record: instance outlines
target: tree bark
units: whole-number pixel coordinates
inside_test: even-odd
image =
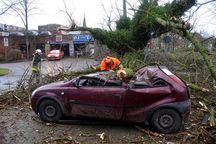
[[[127,13],[126,4],[126,0],[123,0],[123,17],[127,17]]]

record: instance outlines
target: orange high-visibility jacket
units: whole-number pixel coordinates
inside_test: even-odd
[[[105,58],[103,59],[100,66],[100,70],[112,70],[119,66],[121,63],[117,58],[111,57],[110,57],[113,62],[113,65],[109,66],[105,63]]]

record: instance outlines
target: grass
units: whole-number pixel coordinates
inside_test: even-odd
[[[9,73],[9,69],[7,68],[1,68],[0,66],[0,76],[3,75],[5,75]]]

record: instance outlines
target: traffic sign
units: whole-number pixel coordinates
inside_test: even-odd
[[[8,46],[8,42],[9,44],[8,39],[8,38],[4,38],[4,46]]]

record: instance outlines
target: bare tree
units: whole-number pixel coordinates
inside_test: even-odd
[[[64,9],[59,11],[63,13],[66,15],[66,18],[69,24],[69,27],[76,27],[76,24],[74,18],[73,19],[74,10],[68,8],[67,4],[66,4],[65,0],[62,0],[64,7]]]
[[[212,10],[211,8],[212,13],[216,14],[216,10],[215,12],[216,7],[216,0],[215,1],[213,4],[212,2],[213,8]]]
[[[114,28],[113,28],[115,25],[117,20],[119,20],[121,16],[125,17],[130,16],[132,17],[134,13],[130,13],[132,12],[130,11],[128,11],[128,7],[130,10],[132,9],[136,9],[137,7],[141,2],[142,1],[136,0],[122,0],[122,1],[120,4],[118,0],[115,0],[115,2],[110,3],[110,8],[108,8],[103,4],[102,0],[101,1],[101,5],[103,9],[104,13],[104,16],[103,20],[110,31],[113,31]],[[123,6],[120,6],[121,5]]]
[[[104,11],[105,15],[103,19],[106,23],[106,25],[111,32],[113,30],[112,25],[112,23],[116,21],[116,17],[112,18],[114,17],[112,16],[114,12],[113,6],[111,4],[111,10],[107,10],[104,4],[102,2],[102,7]]]
[[[0,3],[0,15],[2,15],[6,14],[6,12],[10,10],[13,6],[17,4],[17,2],[16,1],[8,0],[1,0]]]
[[[115,25],[115,22],[121,17],[122,13],[122,8],[119,8],[117,1],[118,2],[117,0],[114,2],[116,3],[111,3],[110,1],[110,8],[108,9],[102,2],[101,0],[101,5],[103,9],[104,13],[104,17],[103,20],[106,24],[106,25],[110,31],[113,31],[113,25]],[[124,10],[125,13],[124,13],[126,16],[126,0],[123,0],[123,4],[125,9],[124,8],[125,12]]]
[[[11,8],[12,12],[14,12],[19,16],[25,27],[26,44],[26,45],[27,58],[29,58],[29,37],[28,30],[29,32],[28,24],[28,20],[30,16],[34,14],[33,12],[36,10],[38,10],[38,6],[37,8],[35,1],[37,0],[16,0],[16,4],[12,5]]]

